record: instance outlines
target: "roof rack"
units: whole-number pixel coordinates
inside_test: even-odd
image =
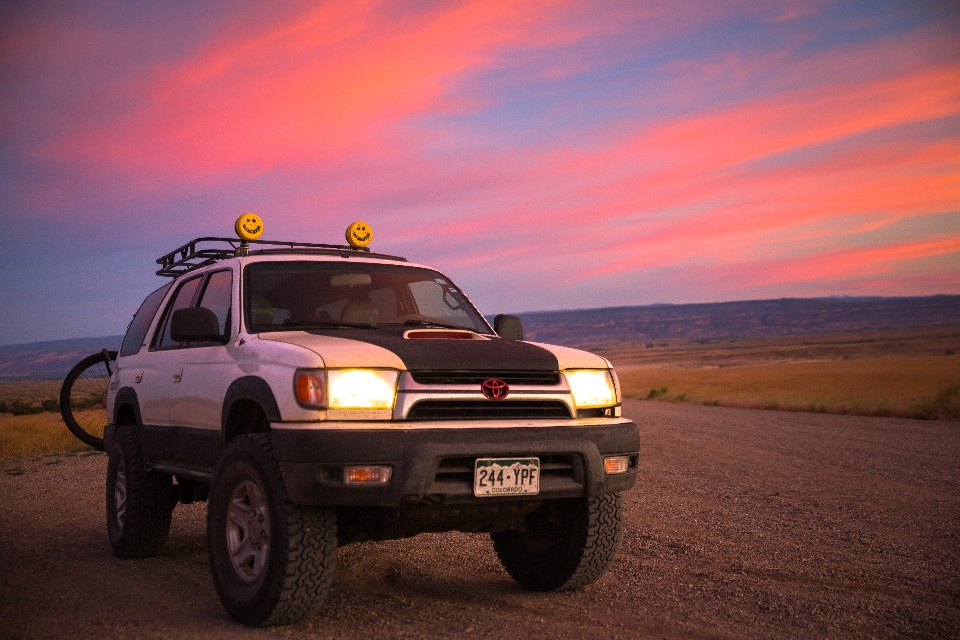
[[[155,260],[162,267],[155,273],[160,276],[177,277],[195,269],[226,259],[241,255],[247,255],[247,244],[266,245],[274,247],[253,251],[257,254],[278,253],[303,253],[337,255],[349,258],[351,253],[359,257],[368,257],[402,261],[407,261],[402,257],[373,253],[366,247],[356,248],[345,245],[339,245],[261,240],[242,241],[236,238],[202,237],[193,240]],[[222,245],[211,247],[197,247],[201,243],[216,243]],[[230,247],[221,246],[225,243]]]

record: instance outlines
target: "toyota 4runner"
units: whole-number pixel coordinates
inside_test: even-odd
[[[446,531],[487,532],[506,571],[523,586],[543,591],[580,588],[600,578],[614,559],[622,528],[621,493],[636,483],[639,442],[637,425],[622,417],[618,381],[608,360],[584,351],[523,341],[523,326],[515,316],[496,316],[492,328],[451,279],[438,271],[362,247],[200,237],[159,259],[159,274],[174,279],[147,296],[130,323],[110,378],[104,444],[109,455],[106,496],[107,527],[112,548],[121,559],[158,555],[166,541],[175,504],[207,500],[209,558],[217,592],[229,615],[248,625],[287,623],[314,611],[329,588],[339,545]]]

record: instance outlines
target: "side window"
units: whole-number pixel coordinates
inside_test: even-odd
[[[190,306],[202,278],[198,276],[187,281],[182,284],[176,293],[165,311],[165,316],[159,334],[158,332],[159,339],[155,339],[154,345],[156,349],[165,349],[178,348],[181,343],[173,341],[170,335],[170,320],[174,311]]]
[[[172,285],[172,281],[151,293],[142,303],[135,314],[128,328],[119,352],[119,356],[133,355],[139,352],[150,325],[160,307],[163,299]]]
[[[230,270],[216,271],[210,275],[205,286],[198,306],[210,309],[218,318],[220,333],[225,339],[229,337],[231,330],[232,274]]]

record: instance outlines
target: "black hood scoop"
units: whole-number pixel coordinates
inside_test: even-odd
[[[377,329],[352,331],[348,335],[341,330],[310,330],[312,334],[347,338],[379,346],[396,354],[404,363],[408,370],[459,371],[483,370],[490,371],[558,371],[559,363],[554,354],[543,348],[527,343],[495,337],[488,340],[408,339],[403,338],[404,328],[381,328]]]

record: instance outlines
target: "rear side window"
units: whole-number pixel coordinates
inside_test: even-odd
[[[181,343],[174,341],[170,335],[171,323],[171,318],[174,311],[184,308],[190,307],[198,287],[202,280],[202,276],[198,276],[183,283],[175,294],[173,299],[167,308],[164,319],[162,331],[158,333],[160,339],[156,345],[156,349],[164,349],[179,348]]]
[[[148,295],[135,314],[127,330],[119,352],[119,356],[135,355],[140,349],[150,325],[160,307],[163,299],[171,287],[172,282],[165,285]]]
[[[208,279],[198,306],[210,309],[217,316],[220,334],[225,339],[229,337],[231,329],[230,324],[231,320],[232,286],[232,272],[228,270],[213,272]]]

